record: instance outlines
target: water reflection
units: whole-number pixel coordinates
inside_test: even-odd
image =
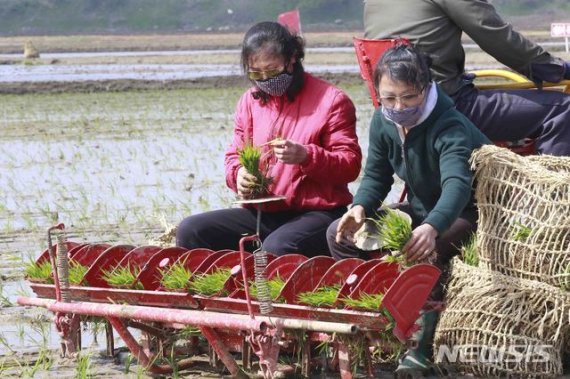
[[[222,64],[100,64],[96,65],[0,65],[0,82],[63,82],[109,80],[150,80],[155,81],[178,80],[225,76],[242,75],[240,65]],[[306,70],[313,73],[357,73],[359,68],[355,65],[307,65]]]

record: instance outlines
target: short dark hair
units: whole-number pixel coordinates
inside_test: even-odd
[[[387,75],[393,80],[403,82],[413,86],[418,90],[424,90],[431,81],[431,74],[430,69],[431,59],[426,55],[422,53],[412,45],[403,43],[387,50],[381,57],[376,66],[374,73],[374,85],[377,90],[383,76]]]
[[[249,71],[249,58],[263,49],[268,49],[273,54],[278,55],[283,57],[286,63],[290,62],[294,57],[296,60],[293,67],[293,80],[286,93],[289,100],[293,102],[294,96],[302,89],[304,78],[304,69],[302,63],[304,56],[304,42],[302,38],[289,32],[287,28],[276,22],[261,22],[252,26],[246,33],[243,40],[241,56],[241,64],[245,74]],[[255,98],[260,98],[265,104],[270,96],[260,90],[253,93]]]

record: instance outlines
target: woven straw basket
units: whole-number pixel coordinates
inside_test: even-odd
[[[452,266],[451,280],[447,291],[446,308],[442,313],[436,331],[434,346],[435,361],[443,367],[465,374],[470,374],[482,377],[500,376],[517,377],[554,377],[562,373],[562,354],[568,343],[570,324],[570,294],[552,286],[534,281],[522,279],[515,279],[485,268],[468,266],[455,257]],[[443,352],[446,347],[450,352],[455,348],[465,353],[463,359],[456,355],[446,356]]]
[[[471,158],[477,183],[476,198],[480,214],[477,236],[477,249],[479,254],[481,265],[514,277],[537,280],[570,291],[570,158],[545,156],[522,157],[502,148],[488,145],[476,151]]]

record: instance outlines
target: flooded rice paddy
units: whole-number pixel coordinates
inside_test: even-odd
[[[0,94],[0,316],[0,378],[35,377],[51,378],[104,377],[109,378],[146,377],[142,369],[123,352],[118,360],[103,357],[105,339],[100,327],[90,325],[91,333],[83,332],[83,359],[67,360],[58,358],[59,337],[53,326],[52,314],[42,309],[20,307],[15,302],[18,296],[34,296],[23,279],[23,265],[46,249],[45,230],[56,222],[65,222],[69,238],[76,241],[143,245],[188,215],[232,205],[235,195],[224,186],[223,153],[231,138],[234,106],[245,87],[227,85],[223,77],[211,89],[179,89],[174,80],[198,80],[212,76],[240,74],[238,51],[234,49],[160,52],[152,51],[82,52],[42,53],[40,62],[23,62],[21,54],[12,54],[13,49],[0,57],[0,86],[13,85],[23,87],[30,83],[57,82],[69,87],[78,82],[130,80],[164,82],[163,90],[68,93],[36,93],[26,89],[22,95]],[[336,48],[307,48],[307,71],[322,73],[357,73],[357,66],[352,47]],[[364,156],[367,152],[367,131],[372,109],[365,86],[359,79],[355,83],[341,81],[340,87],[347,91],[357,106],[358,132]],[[470,69],[501,66],[471,47],[466,45]],[[199,369],[189,373],[190,377],[221,377],[217,371]],[[395,188],[387,201],[396,201],[400,188]],[[350,187],[353,193],[359,184],[354,182]],[[342,40],[350,46],[351,35]],[[104,37],[96,36],[96,46]],[[569,59],[570,55],[561,53],[562,58]]]
[[[68,82],[102,80],[152,80],[156,81],[196,79],[207,77],[232,76],[240,75],[242,71],[240,66],[236,64],[167,64],[127,64],[73,65],[57,64],[59,65],[42,65],[34,66],[10,65],[0,66],[0,82],[16,83],[21,82]],[[353,65],[307,65],[306,69],[316,74],[331,73],[335,74],[342,73],[358,73],[358,66]]]
[[[50,377],[56,374],[63,377],[77,377],[78,363],[58,359],[59,338],[51,323],[52,314],[41,309],[25,309],[15,303],[16,297],[24,295],[34,296],[23,279],[23,264],[36,257],[46,248],[45,229],[57,221],[65,223],[69,238],[76,241],[145,244],[162,233],[166,225],[175,224],[187,215],[233,205],[234,194],[226,188],[223,171],[223,154],[231,138],[234,106],[245,87],[233,87],[224,89],[206,89],[48,94],[0,95],[0,265],[1,284],[0,357],[0,377]],[[100,355],[106,344],[100,330],[93,335],[84,332],[84,343],[90,358],[90,372],[97,377],[124,377],[125,362],[117,363]],[[372,111],[365,87],[358,83],[341,85],[354,100],[358,110],[358,132],[361,144],[366,153],[367,128]],[[137,377],[145,375],[133,362],[129,372]],[[351,190],[355,191],[357,184],[352,183]]]

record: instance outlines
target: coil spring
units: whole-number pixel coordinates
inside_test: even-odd
[[[259,302],[260,312],[262,314],[268,314],[273,310],[271,297],[267,281],[266,273],[266,269],[268,260],[267,258],[267,254],[261,247],[253,252],[254,258],[254,273],[257,292],[257,298]]]
[[[59,285],[61,296],[61,302],[70,302],[69,286],[69,270],[68,251],[65,239],[65,235],[62,233],[57,234],[57,258],[56,262],[58,273]]]

